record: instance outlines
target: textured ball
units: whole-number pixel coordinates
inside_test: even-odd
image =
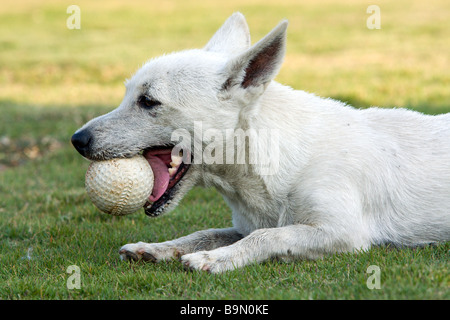
[[[152,192],[154,180],[153,172],[148,162],[144,157],[140,155],[132,158],[105,160],[107,161],[96,161],[91,163],[86,173],[85,180],[85,184],[86,190],[91,200],[97,208],[106,213],[114,215],[126,215],[134,212],[143,207]]]

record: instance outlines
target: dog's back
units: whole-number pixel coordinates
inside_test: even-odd
[[[298,173],[292,180],[301,195],[297,204],[300,208],[306,206],[300,202],[313,198],[312,202],[328,201],[317,195],[321,193],[335,197],[334,207],[338,207],[341,200],[351,196],[353,208],[347,209],[356,211],[353,222],[364,232],[371,243],[383,243],[390,242],[400,245],[416,245],[450,239],[450,114],[432,116],[405,109],[391,109],[373,108],[358,110],[331,99],[322,99],[297,90],[291,94],[301,100],[297,106],[290,106],[289,117],[298,117],[298,122],[302,124],[302,128],[291,128],[298,140],[298,145],[308,145],[309,151],[302,161],[297,158]],[[290,138],[281,140],[296,143]],[[309,203],[309,207],[321,204]],[[342,203],[343,207],[350,204]],[[295,119],[289,122],[296,123]]]
[[[371,108],[360,112],[367,121],[367,125],[374,133],[376,139],[373,143],[373,154],[367,156],[372,158],[374,170],[368,170],[373,176],[374,182],[369,184],[366,193],[374,204],[372,208],[367,209],[373,221],[375,241],[382,241],[387,238],[396,243],[414,245],[438,241],[444,241],[450,238],[450,114],[434,116],[424,115],[420,113],[403,109],[386,110],[386,109]],[[371,190],[371,185],[380,184],[379,190]]]

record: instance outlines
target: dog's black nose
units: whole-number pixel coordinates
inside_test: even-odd
[[[76,149],[81,155],[85,156],[89,148],[90,143],[92,139],[91,134],[86,130],[82,130],[77,132],[72,136],[71,141],[73,145]]]

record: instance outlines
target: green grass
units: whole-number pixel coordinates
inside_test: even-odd
[[[122,217],[112,217],[98,212],[90,202],[84,190],[84,176],[88,163],[74,151],[69,142],[71,134],[86,121],[118,106],[124,92],[123,81],[150,57],[179,49],[203,46],[212,34],[233,11],[241,11],[247,16],[254,43],[285,17],[290,20],[287,58],[277,80],[295,88],[341,99],[357,106],[406,107],[433,114],[450,112],[448,37],[450,26],[448,0],[438,0],[431,3],[419,1],[380,1],[382,30],[367,30],[365,9],[371,4],[355,0],[339,1],[221,1],[110,1],[106,2],[78,1],[82,14],[81,30],[67,30],[66,25],[66,8],[72,2],[55,0],[39,1],[23,0],[6,2],[0,9],[0,299],[449,299],[449,243],[431,247],[398,250],[382,247],[365,252],[330,256],[321,260],[290,263],[272,261],[217,275],[185,271],[177,261],[162,264],[126,263],[119,259],[117,251],[124,244],[137,241],[156,242],[175,238],[201,229],[231,226],[231,212],[215,189],[193,189],[174,212],[156,219],[147,218],[143,213]],[[381,289],[368,290],[366,283],[369,265],[378,265],[381,271]],[[66,285],[70,275],[66,271],[70,265],[78,265],[81,271],[81,289],[69,290]]]

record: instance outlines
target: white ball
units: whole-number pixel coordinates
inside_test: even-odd
[[[106,213],[114,215],[125,215],[133,213],[144,206],[152,192],[154,181],[153,172],[148,162],[143,156],[140,155],[132,158],[116,159],[101,161],[96,161],[91,163],[86,173],[85,180],[85,184],[86,190],[91,200],[97,208]]]

